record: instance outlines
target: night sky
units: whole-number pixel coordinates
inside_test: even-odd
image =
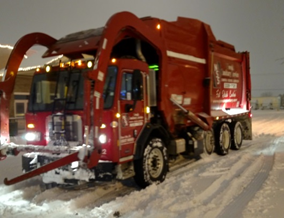
[[[273,95],[284,94],[284,0],[165,0],[93,0],[0,0],[0,44],[8,44],[13,46],[19,38],[28,33],[35,32],[43,32],[56,38],[60,38],[70,33],[103,26],[107,21],[110,16],[117,12],[124,11],[129,11],[135,14],[139,17],[150,16],[156,17],[173,22],[179,16],[195,18],[208,23],[211,27],[216,38],[234,45],[237,51],[249,51],[251,59],[251,69],[253,89],[253,96],[257,96],[270,91]],[[46,50],[42,47],[32,47],[36,53],[22,63],[22,67],[41,64],[45,63],[45,61],[39,61],[39,56]]]

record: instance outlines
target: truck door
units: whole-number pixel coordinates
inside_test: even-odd
[[[146,106],[146,83],[145,78],[142,74],[140,70],[135,70],[131,71],[122,71],[122,78],[119,96],[119,110],[121,115],[120,122],[119,138],[120,162],[123,162],[132,159],[134,151],[134,143],[136,138],[142,129],[146,120],[145,108]]]

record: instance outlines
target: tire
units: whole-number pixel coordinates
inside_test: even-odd
[[[223,123],[218,126],[217,127],[215,136],[216,144],[216,150],[217,154],[221,155],[225,155],[228,154],[229,150],[231,146],[231,132],[228,124],[227,123]]]
[[[147,187],[149,185],[154,184],[158,184],[164,181],[165,180],[168,169],[168,163],[167,150],[163,143],[161,139],[157,138],[152,138],[147,144],[144,150],[143,157],[140,159],[134,161],[134,166],[135,174],[134,179],[137,185],[143,188]]]
[[[211,131],[206,131],[204,134],[204,142],[203,140],[204,148],[204,153],[208,155],[210,155],[214,152],[215,148],[215,142],[213,130],[209,130]]]
[[[243,139],[242,126],[240,122],[233,122],[230,127],[231,127],[231,131],[232,139],[231,149],[235,150],[239,150],[241,147]]]

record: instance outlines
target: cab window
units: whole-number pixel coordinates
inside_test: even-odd
[[[120,97],[121,100],[132,100],[132,74],[128,73],[123,73],[121,86]]]

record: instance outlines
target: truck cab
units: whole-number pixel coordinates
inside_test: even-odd
[[[58,65],[47,65],[41,68],[36,69],[32,82],[27,114],[26,115],[27,131],[25,136],[28,144],[32,145],[51,146],[71,146],[82,145],[88,136],[88,144],[94,145],[93,139],[95,130],[91,129],[86,135],[86,117],[83,111],[91,111],[90,105],[84,105],[84,96],[85,88],[84,84],[88,82],[86,76],[93,66],[93,60],[73,60],[75,61],[62,62]],[[150,85],[149,70],[153,76],[155,73],[145,62],[132,58],[124,58],[120,59],[112,58],[109,62],[103,90],[103,99],[104,103],[101,121],[99,140],[101,148],[101,154],[100,161],[122,164],[133,160],[135,153],[135,142],[145,124],[151,119],[150,108]],[[29,164],[35,157],[35,155],[23,155],[24,170],[29,171],[34,168]],[[153,106],[156,96],[152,93],[151,97]],[[96,93],[90,89],[92,95],[95,97]]]

